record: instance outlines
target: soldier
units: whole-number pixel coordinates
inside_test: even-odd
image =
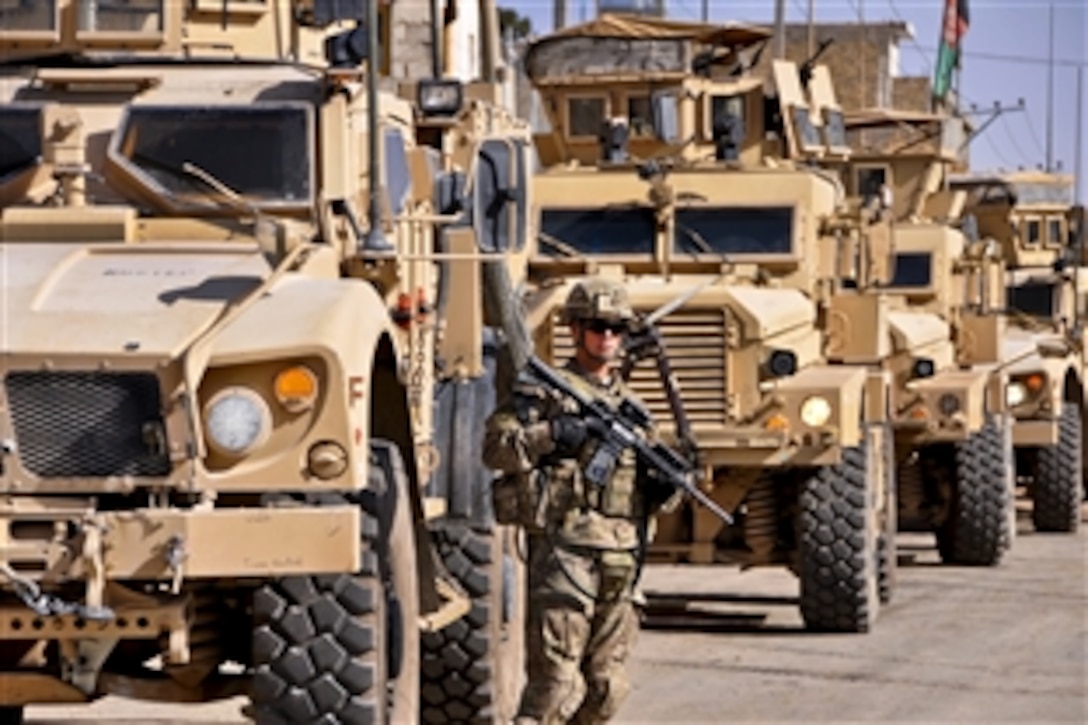
[[[602,488],[583,482],[582,470],[598,444],[592,420],[581,418],[573,401],[560,399],[525,375],[516,380],[512,395],[488,420],[484,449],[484,463],[504,474],[494,485],[495,514],[500,523],[516,523],[526,528],[529,544],[529,595],[526,639],[528,679],[519,707],[516,723],[605,722],[614,716],[630,690],[624,665],[638,634],[638,618],[633,599],[650,516],[669,493],[641,468],[632,449],[620,454],[610,481]],[[632,395],[614,368],[633,315],[625,289],[614,283],[593,278],[573,286],[562,312],[575,340],[575,355],[559,373],[580,391],[614,406]]]

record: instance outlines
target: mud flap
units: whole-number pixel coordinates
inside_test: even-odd
[[[493,474],[483,463],[480,453],[486,418],[496,407],[495,383],[496,367],[496,352],[494,331],[486,327],[483,332],[484,347],[483,352],[484,374],[478,378],[446,381],[439,385],[435,397],[435,448],[442,453],[429,487],[431,495],[445,498],[447,502],[447,516],[452,519],[468,520],[481,524],[493,523],[489,488]]]

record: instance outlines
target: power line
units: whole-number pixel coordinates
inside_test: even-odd
[[[1002,129],[1012,145],[1014,149],[1021,159],[1030,165],[1032,157],[1024,152],[1023,148],[1021,147],[1014,134],[1010,130],[1010,125],[1006,116],[1003,115],[1001,119],[1002,123]]]
[[[971,59],[1024,64],[1049,65],[1050,60],[1046,58],[1008,54],[985,52],[961,51],[961,55],[966,59]],[[1088,67],[1088,61],[1054,59],[1054,66],[1077,67]],[[926,46],[918,46],[935,53],[937,49]]]
[[[1028,127],[1032,139],[1037,151],[1041,154],[1045,153],[1035,129],[1034,124],[1026,104],[1024,108],[1025,114],[1025,121]]]
[[[932,70],[932,65],[928,53],[924,50],[912,33],[909,37],[913,47],[916,49],[921,56],[926,66],[926,74],[929,75]],[[908,24],[901,14],[894,0],[888,0],[888,5],[896,19],[903,23]]]
[[[1017,165],[1010,163],[1001,150],[994,142],[992,136],[984,135],[984,138],[991,150],[1003,167],[1013,168]]]

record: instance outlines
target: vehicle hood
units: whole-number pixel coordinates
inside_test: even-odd
[[[6,355],[35,355],[112,357],[127,354],[171,359],[177,356],[214,323],[227,305],[253,291],[272,271],[255,244],[100,244],[18,243],[0,245],[0,350]]]
[[[1010,374],[1020,374],[1040,371],[1044,369],[1045,361],[1038,348],[1039,343],[1059,336],[1051,332],[1035,332],[1019,328],[1009,328],[1002,342],[1003,359],[1007,364],[1007,369]]]
[[[913,351],[923,347],[937,344],[950,340],[951,336],[949,324],[939,316],[923,312],[891,311],[888,316],[893,346],[896,351]]]

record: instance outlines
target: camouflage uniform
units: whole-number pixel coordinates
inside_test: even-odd
[[[655,506],[647,497],[656,493],[631,450],[623,451],[610,482],[601,489],[582,480],[582,468],[594,452],[598,440],[590,436],[575,450],[564,450],[557,444],[551,422],[578,411],[573,401],[558,399],[530,378],[518,377],[511,398],[489,418],[484,448],[484,462],[505,475],[495,485],[496,517],[502,522],[524,525],[529,539],[529,596],[526,640],[528,677],[516,722],[604,722],[614,716],[630,690],[624,664],[637,639],[638,619],[632,597],[647,520]],[[615,373],[607,385],[584,375],[574,359],[558,372],[577,389],[614,407],[623,399],[634,397]]]

